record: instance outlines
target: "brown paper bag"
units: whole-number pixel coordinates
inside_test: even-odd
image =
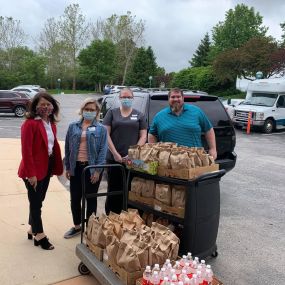
[[[155,187],[155,182],[152,180],[144,180],[144,187],[142,189],[141,196],[145,197],[149,197],[150,198],[154,197]]]
[[[171,204],[171,189],[170,185],[164,184],[156,184],[155,193],[155,199],[159,200],[160,201],[165,204],[170,206]]]
[[[173,185],[172,188],[172,203],[171,203],[173,207],[178,207],[185,208],[185,203],[186,187],[181,185]]]
[[[134,146],[130,146],[128,150],[128,157],[129,159],[133,159],[134,160],[139,159],[140,155],[140,146],[138,145],[132,145]]]
[[[133,249],[132,247],[127,244],[121,242],[116,256],[117,264],[122,267],[127,271],[131,273],[132,272],[138,271],[141,270],[140,262],[136,253]]]

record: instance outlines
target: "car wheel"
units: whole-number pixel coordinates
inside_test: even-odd
[[[26,109],[22,106],[17,106],[14,111],[16,117],[23,117],[26,111]]]
[[[267,134],[273,133],[272,132],[274,128],[274,121],[271,119],[266,119],[263,126],[263,132]]]

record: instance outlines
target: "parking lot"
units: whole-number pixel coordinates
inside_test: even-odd
[[[236,167],[221,179],[221,211],[219,232],[217,241],[219,256],[209,261],[218,277],[226,284],[233,285],[283,284],[285,280],[285,257],[282,253],[285,246],[285,177],[284,173],[285,165],[285,132],[280,132],[267,135],[253,132],[248,135],[243,131],[237,130],[237,144],[235,150],[238,156]],[[78,118],[76,113],[85,95],[57,95],[57,99],[61,104],[61,120],[58,126],[58,139],[64,140],[68,125],[72,121]],[[6,114],[0,114],[0,138],[20,138],[20,129],[23,119]]]

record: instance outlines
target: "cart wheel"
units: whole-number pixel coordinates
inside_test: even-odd
[[[90,273],[90,272],[86,265],[82,262],[80,262],[80,264],[78,266],[78,270],[81,275],[89,275]]]
[[[218,256],[218,251],[216,249],[212,254],[211,256],[215,258]]]

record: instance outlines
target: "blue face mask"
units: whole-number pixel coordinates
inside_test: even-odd
[[[121,98],[120,101],[122,106],[128,108],[132,107],[133,99],[127,98]]]
[[[84,119],[90,121],[94,120],[97,114],[97,113],[96,111],[92,112],[83,111],[83,112],[82,114]]]

